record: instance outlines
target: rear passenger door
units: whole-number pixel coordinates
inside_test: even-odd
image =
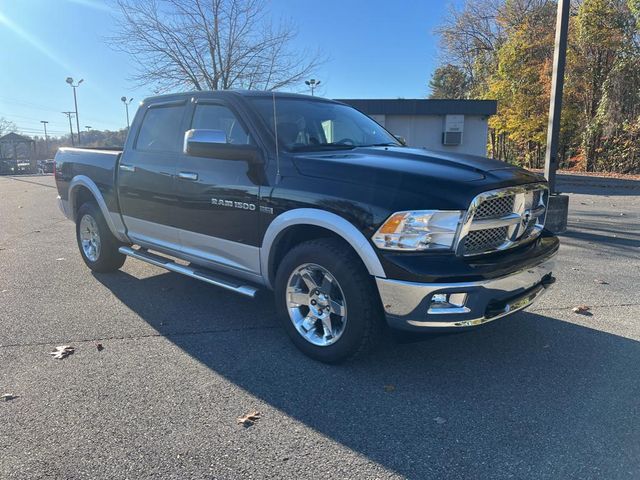
[[[186,117],[186,101],[156,103],[149,105],[145,111],[135,139],[124,152],[119,164],[117,186],[118,184],[120,208],[129,237],[135,242],[143,246],[159,246],[171,249],[179,249],[179,239],[175,221],[178,214],[175,175],[180,155]]]
[[[250,169],[259,167],[250,165],[247,161],[197,157],[184,154],[181,158],[177,173],[176,187],[179,198],[179,208],[178,223],[183,251],[223,267],[247,273],[260,274],[258,237],[259,207],[258,203],[260,188],[256,175],[252,175]],[[241,118],[227,103],[211,100],[198,100],[193,107],[190,123],[186,129],[199,129],[220,130],[224,132],[228,143],[239,145],[253,144],[253,139]]]

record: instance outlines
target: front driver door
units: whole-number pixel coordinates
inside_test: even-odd
[[[179,198],[179,210],[178,221],[180,241],[184,251],[232,273],[242,272],[259,275],[260,271],[258,234],[260,185],[256,175],[252,174],[252,169],[259,168],[242,160],[231,160],[190,156],[185,153],[181,158],[177,170],[176,190]],[[226,135],[227,143],[239,145],[254,144],[244,124],[229,106],[221,102],[208,100],[197,102],[194,106],[191,123],[186,129],[199,129],[222,130]]]

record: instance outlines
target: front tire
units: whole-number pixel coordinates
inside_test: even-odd
[[[378,293],[372,278],[366,270],[360,259],[350,247],[340,240],[325,238],[302,243],[292,249],[283,259],[277,271],[275,282],[276,303],[283,326],[293,342],[307,356],[325,363],[337,363],[357,356],[373,348],[378,341],[384,328],[383,316]]]
[[[82,257],[86,265],[93,271],[103,273],[118,270],[125,263],[126,257],[117,250],[121,245],[111,232],[98,206],[92,202],[87,202],[80,207],[76,219],[76,236],[79,249]]]

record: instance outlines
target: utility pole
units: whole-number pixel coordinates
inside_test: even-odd
[[[47,156],[48,158],[49,150],[49,144],[47,130],[47,124],[50,122],[46,121],[42,120],[43,121],[39,121],[43,124],[45,137],[45,160]]]
[[[75,112],[77,129],[78,141],[78,145],[81,145],[81,141],[78,111],[77,100],[76,89],[83,81],[83,79],[80,79],[77,84],[74,85],[74,81],[72,77],[67,77],[66,81],[73,89],[74,100],[75,108]]]
[[[555,193],[555,188],[556,172],[558,165],[557,153],[558,149],[563,92],[564,76],[566,57],[570,0],[559,0],[557,13],[555,43],[551,92],[548,127],[547,144],[545,159],[545,176],[549,183],[550,193]]]
[[[127,128],[127,133],[129,130],[130,126],[129,117],[128,106],[131,102],[133,99],[134,98],[129,98],[128,101],[126,96],[122,96],[120,100],[124,103],[126,112]]]
[[[69,121],[70,133],[72,146],[75,146],[74,136],[72,128],[72,123],[71,119],[74,114],[74,112],[72,111],[67,111],[65,112],[61,112],[66,115],[67,115]]]
[[[314,92],[318,85],[320,85],[321,81],[319,80],[312,79],[305,81],[305,84],[310,87],[311,91],[311,96],[314,96]]]
[[[547,146],[545,156],[545,176],[549,184],[550,195],[547,207],[546,227],[552,231],[558,233],[565,231],[567,226],[568,206],[568,196],[556,194],[556,173],[558,166],[558,149],[563,91],[570,9],[570,0],[559,0],[557,10],[556,29],[551,92],[548,127]]]

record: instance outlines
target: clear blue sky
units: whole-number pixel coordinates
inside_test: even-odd
[[[116,129],[125,126],[124,108],[120,100],[122,95],[133,96],[132,111],[140,100],[151,93],[149,88],[136,88],[129,78],[133,72],[132,63],[126,55],[113,51],[105,39],[113,30],[116,19],[110,10],[108,0],[0,0],[0,115],[14,122],[24,134],[37,134],[43,130],[39,120],[48,120],[51,134],[69,133],[67,118],[59,112],[74,110],[71,88],[64,82],[67,76],[85,81],[77,90],[81,128],[88,124],[97,129]],[[271,0],[271,10],[275,18],[283,16],[294,21],[300,30],[295,45],[300,48],[321,49],[331,58],[315,75],[323,84],[319,94],[333,98],[418,98],[427,95],[427,81],[438,60],[437,39],[433,32],[447,9],[445,2],[432,0]]]

